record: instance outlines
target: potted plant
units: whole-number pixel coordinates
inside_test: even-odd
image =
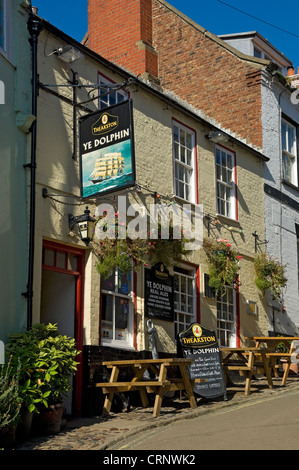
[[[285,269],[286,265],[282,265],[279,260],[265,254],[266,253],[261,253],[255,258],[254,263],[255,273],[256,271],[255,283],[258,288],[262,293],[263,297],[267,289],[269,289],[272,295],[274,300],[280,300],[282,291],[282,288],[286,286],[287,280],[285,273]]]
[[[19,420],[19,416],[21,405],[21,399],[19,391],[19,366],[16,371],[14,371],[9,360],[8,364],[0,366],[0,448],[12,447],[15,442],[16,426]]]
[[[21,375],[20,388],[23,406],[37,417],[34,421],[36,422],[38,428],[42,428],[42,421],[49,418],[45,416],[49,414],[52,421],[54,417],[57,422],[49,426],[49,429],[43,428],[40,433],[57,432],[60,430],[60,426],[63,408],[63,400],[71,388],[71,374],[77,370],[77,363],[75,357],[80,353],[76,349],[74,339],[59,334],[57,325],[49,324],[34,324],[30,330],[24,333],[17,333],[10,336],[7,346],[7,350],[14,360],[14,362],[21,361]]]
[[[231,246],[231,244],[225,239],[209,240],[211,239],[203,239],[203,247],[209,262],[209,286],[215,289],[216,295],[226,293],[226,285],[235,286],[237,282],[239,267],[239,262],[242,258]]]

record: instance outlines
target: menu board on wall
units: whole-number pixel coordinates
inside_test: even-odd
[[[145,314],[147,317],[158,318],[165,320],[173,321],[174,317],[174,291],[173,278],[163,263],[157,263],[150,269],[145,269]]]
[[[215,332],[206,329],[197,323],[192,323],[187,329],[179,334],[177,344],[179,357],[193,358],[194,360],[189,368],[189,374],[191,379],[205,379],[201,382],[194,384],[194,392],[206,398],[210,398],[222,396],[226,399],[226,389],[224,375],[219,347]]]

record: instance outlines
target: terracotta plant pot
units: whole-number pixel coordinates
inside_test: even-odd
[[[41,435],[46,435],[59,433],[61,428],[63,409],[63,404],[48,405],[50,407],[40,409],[38,414],[34,414],[34,430],[36,434]]]
[[[7,449],[11,449],[15,444],[16,431],[16,427],[14,426],[6,426],[2,428],[0,428],[0,449],[2,448]]]
[[[33,413],[29,411],[28,410],[28,409],[21,408],[20,415],[20,421],[17,427],[17,440],[23,441],[29,438],[31,434],[32,423],[33,419]]]

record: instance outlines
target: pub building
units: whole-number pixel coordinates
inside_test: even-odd
[[[102,392],[93,385],[107,379],[107,371],[100,365],[101,361],[134,358],[151,358],[154,352],[162,358],[178,356],[177,336],[195,322],[216,334],[220,346],[239,346],[246,335],[267,334],[268,324],[265,299],[261,298],[254,282],[255,243],[252,235],[256,230],[262,239],[264,232],[263,173],[266,156],[216,125],[198,110],[190,107],[146,77],[136,77],[65,34],[46,21],[35,15],[40,27],[37,44],[38,91],[37,96],[35,195],[35,238],[33,264],[33,301],[31,322],[57,323],[61,333],[75,338],[78,347],[81,351],[79,368],[73,380],[74,390],[66,412],[78,415],[100,415],[103,402]],[[209,262],[202,245],[203,239],[222,240],[239,254],[238,282],[226,286],[223,295],[217,296],[209,284]],[[180,227],[170,226],[161,244],[155,234],[161,227],[151,221],[156,210],[173,220],[179,215]],[[154,347],[149,326],[154,327],[156,334]],[[185,254],[183,249],[185,242],[193,245]],[[221,134],[222,142],[215,141],[214,134]],[[117,239],[118,250],[114,251],[113,242]],[[248,309],[249,300],[255,309]]]

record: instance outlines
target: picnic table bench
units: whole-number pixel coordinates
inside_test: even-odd
[[[291,337],[283,336],[269,337],[256,336],[252,337],[245,337],[249,340],[255,341],[256,347],[261,347],[262,343],[266,344],[266,355],[270,360],[270,370],[273,370],[275,377],[279,377],[278,371],[279,365],[276,360],[279,359],[286,362],[286,366],[284,372],[282,380],[281,385],[285,386],[288,377],[292,360],[292,357],[294,357],[295,351],[298,347],[299,337]],[[288,351],[289,352],[277,351],[276,349],[279,343],[283,343]],[[299,357],[298,360],[299,363]]]
[[[159,416],[164,393],[168,391],[185,390],[191,407],[196,409],[197,405],[193,391],[193,387],[195,380],[190,380],[187,367],[191,365],[193,359],[181,358],[167,358],[165,359],[151,359],[133,360],[111,361],[105,361],[100,364],[112,369],[109,382],[96,383],[95,386],[102,388],[104,394],[106,395],[103,408],[103,415],[109,414],[111,407],[114,393],[134,391],[138,390],[143,408],[149,406],[147,393],[155,393],[155,400],[153,412],[154,417]],[[133,372],[133,378],[128,381],[118,381],[119,372],[122,367],[130,367]],[[151,370],[157,378],[152,380],[143,377],[147,370]],[[175,376],[167,373],[170,367],[177,367],[180,373]],[[196,379],[196,381],[204,381],[204,379]]]
[[[238,371],[246,376],[245,387],[245,395],[250,395],[251,382],[254,371],[261,370],[265,375],[267,379],[269,388],[273,388],[270,370],[267,358],[264,350],[257,347],[238,347],[226,348],[220,348],[222,356],[222,363],[226,380],[228,371]]]

